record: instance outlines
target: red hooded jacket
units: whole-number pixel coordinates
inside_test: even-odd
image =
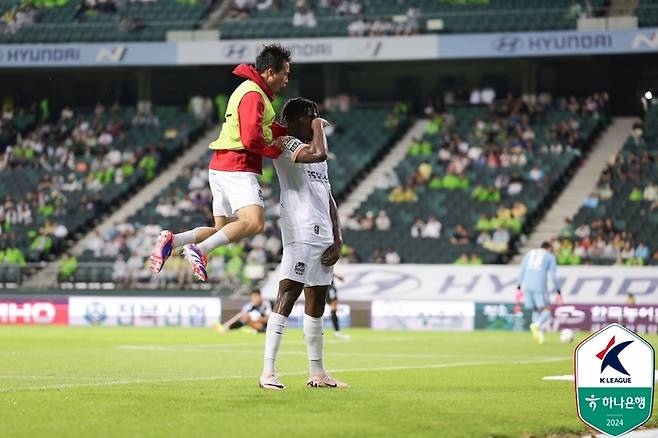
[[[248,92],[243,97],[238,105],[239,125],[241,142],[245,148],[244,150],[215,150],[209,164],[210,169],[221,171],[236,171],[249,172],[262,174],[262,157],[276,158],[281,154],[281,150],[275,146],[267,143],[262,135],[262,122],[264,111],[264,103],[260,94],[256,92]],[[270,99],[274,100],[274,95],[261,76],[251,65],[241,64],[234,69],[233,73],[237,76],[254,81]],[[285,134],[285,128],[273,122],[272,127],[274,138]]]

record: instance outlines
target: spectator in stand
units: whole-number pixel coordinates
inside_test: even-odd
[[[644,200],[654,202],[658,200],[658,189],[656,185],[651,181],[649,181],[643,192],[643,198]]]
[[[356,37],[369,36],[371,29],[371,24],[368,19],[362,16],[361,16],[349,24],[347,29],[349,37]]]
[[[577,238],[583,239],[590,236],[591,232],[590,227],[586,224],[580,224],[573,233]]]
[[[382,253],[382,250],[378,247],[374,249],[374,250],[370,257],[369,261],[370,263],[381,264],[385,263],[385,259]]]
[[[388,264],[399,264],[401,263],[401,259],[399,255],[395,250],[393,247],[389,247],[385,255],[385,263]]]
[[[466,245],[470,243],[470,236],[468,232],[462,224],[457,224],[452,236],[450,238],[450,242],[454,245]]]
[[[482,265],[483,263],[482,258],[476,253],[472,253],[470,257],[469,265]]]
[[[388,216],[387,215],[386,211],[382,210],[380,210],[375,221],[375,225],[377,229],[378,230],[382,231],[386,231],[390,230],[391,226],[391,222]]]
[[[295,27],[304,27],[313,28],[317,26],[317,21],[315,16],[312,10],[306,4],[305,0],[297,0],[296,5],[295,12],[293,16],[292,25]]]
[[[422,235],[423,231],[425,227],[425,223],[420,219],[418,218],[411,227],[410,234],[412,238],[420,238]]]
[[[405,187],[399,186],[394,189],[389,196],[389,201],[395,203],[411,202],[413,203],[418,201],[417,193],[416,195],[414,188],[413,180],[408,180]]]
[[[249,17],[249,15],[256,5],[256,0],[230,0],[231,2],[227,16],[231,18],[238,19],[245,19]]]
[[[434,215],[430,215],[428,220],[423,229],[421,235],[424,238],[429,238],[438,239],[440,236],[442,225],[437,219]]]
[[[644,264],[648,263],[649,262],[649,258],[650,252],[644,241],[640,241],[638,245],[635,249],[635,257],[643,260]]]
[[[468,253],[462,253],[458,259],[456,260],[455,260],[454,264],[459,265],[466,265],[470,264],[469,262],[469,258],[467,254]]]
[[[494,233],[493,233],[491,241],[485,243],[483,246],[488,249],[492,251],[501,253],[507,251],[510,238],[509,232],[502,227],[498,227]]]
[[[374,214],[372,211],[368,211],[363,219],[361,220],[360,225],[360,229],[363,230],[370,230],[374,229],[375,225],[375,219]]]
[[[629,196],[629,200],[634,202],[638,202],[643,200],[643,194],[642,189],[641,191],[639,187],[634,187],[631,192]]]
[[[393,169],[384,175],[378,180],[376,184],[376,188],[385,190],[391,188],[396,187],[401,184],[397,175]]]
[[[534,165],[530,171],[529,170],[528,176],[531,181],[538,182],[544,179],[544,173],[543,171],[538,165]]]
[[[406,35],[414,35],[420,33],[420,22],[421,12],[416,4],[412,4],[410,8],[407,10],[406,15],[407,20],[405,24],[404,31],[403,33]]]

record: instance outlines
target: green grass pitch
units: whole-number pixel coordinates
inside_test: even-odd
[[[221,336],[209,329],[141,328],[0,327],[0,436],[15,437],[181,437],[279,437],[349,436],[354,437],[498,437],[567,436],[587,430],[575,415],[573,382],[541,380],[544,376],[572,374],[572,352],[576,344],[560,344],[556,335],[549,335],[545,345],[535,345],[528,333],[490,332],[453,333],[348,331],[353,337],[351,342],[334,341],[331,329],[326,331],[326,366],[334,376],[353,385],[349,390],[306,389],[307,366],[305,346],[300,329],[286,332],[277,366],[281,379],[289,388],[283,392],[269,392],[256,387],[261,368],[264,336],[232,332]],[[646,337],[655,347],[658,336]]]

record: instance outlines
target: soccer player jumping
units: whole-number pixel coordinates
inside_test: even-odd
[[[544,333],[545,327],[551,316],[547,282],[548,275],[550,274],[553,287],[554,287],[558,296],[558,304],[561,300],[561,293],[558,281],[556,275],[556,259],[552,252],[552,245],[548,242],[543,242],[540,248],[529,251],[524,257],[522,262],[518,285],[517,289],[523,292],[525,299],[525,308],[533,310],[530,328],[534,339],[540,344],[544,342]]]
[[[183,246],[183,256],[193,266],[195,279],[203,282],[207,281],[207,254],[216,248],[262,232],[264,225],[264,207],[261,189],[257,177],[262,171],[262,156],[275,159],[280,155],[283,138],[273,139],[286,132],[274,123],[275,113],[272,103],[275,95],[287,85],[290,68],[290,51],[279,45],[273,44],[264,47],[257,56],[255,68],[245,64],[238,65],[232,73],[246,79],[235,90],[229,98],[226,114],[218,139],[209,145],[214,152],[209,165],[209,182],[213,197],[213,214],[215,221],[215,227],[202,227],[176,234],[164,229],[158,237],[155,247],[151,254],[151,271],[158,274],[174,248]]]
[[[327,145],[323,127],[327,122],[319,117],[317,104],[307,99],[297,98],[287,101],[281,114],[288,127],[288,133],[293,137],[286,137],[282,155],[274,162],[281,188],[281,218],[283,245],[283,256],[280,267],[280,278],[278,295],[267,325],[263,369],[259,384],[262,388],[274,390],[286,389],[276,376],[275,361],[287,322],[294,304],[304,290],[305,306],[303,320],[303,330],[307,348],[310,372],[307,386],[314,387],[344,388],[349,386],[329,376],[323,367],[323,333],[322,320],[327,292],[333,278],[333,266],[340,257],[342,241],[336,207],[328,177],[327,154]]]

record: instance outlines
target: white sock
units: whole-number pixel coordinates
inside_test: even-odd
[[[266,332],[265,347],[264,358],[263,375],[274,374],[276,357],[281,343],[284,331],[287,324],[287,317],[277,313],[271,313],[268,320]]]
[[[173,247],[176,248],[181,247],[187,244],[191,244],[196,242],[195,237],[195,230],[191,230],[180,233],[174,235]]]
[[[322,326],[323,320],[322,318],[314,318],[304,313],[303,320],[303,331],[306,342],[310,369],[310,374],[326,374],[323,365],[323,330]]]
[[[216,248],[226,245],[230,242],[227,236],[222,230],[218,230],[204,241],[198,244],[198,246],[203,252],[206,256],[208,254]]]

